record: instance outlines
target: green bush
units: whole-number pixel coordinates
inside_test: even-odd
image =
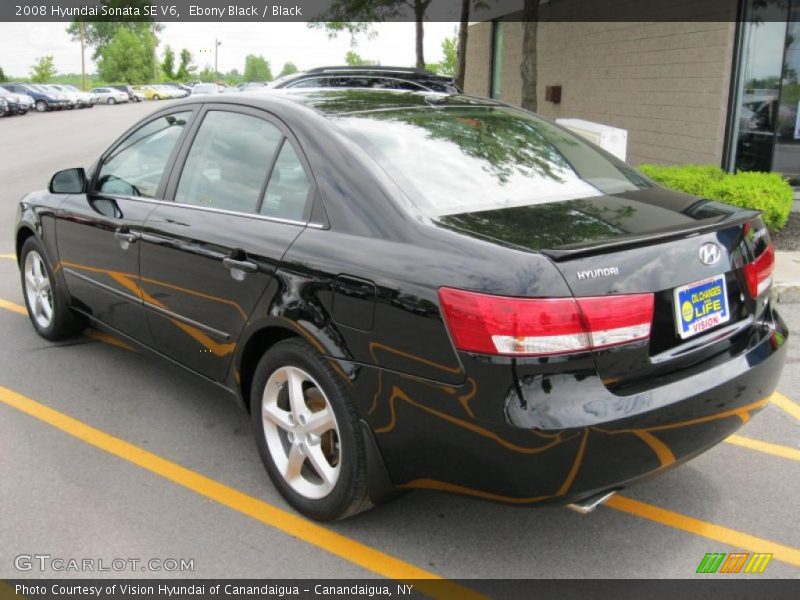
[[[718,167],[707,165],[664,166],[660,165],[647,164],[639,166],[639,170],[663,186],[738,207],[763,211],[764,222],[773,231],[777,231],[786,223],[793,201],[793,189],[778,173],[751,172],[727,173]]]

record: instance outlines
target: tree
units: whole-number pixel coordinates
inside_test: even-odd
[[[4,82],[7,81],[7,78],[2,68],[0,68],[0,82]]]
[[[442,48],[444,56],[443,60],[439,64],[438,73],[452,77],[457,75],[458,62],[457,47],[457,38],[453,37],[447,37],[442,42]],[[463,88],[463,84],[458,86]]]
[[[295,64],[291,62],[286,62],[278,76],[280,77],[293,74],[299,71]]]
[[[162,72],[168,80],[173,80],[176,78],[175,67],[175,54],[169,45],[166,45],[164,52],[164,56],[161,65]]]
[[[104,81],[113,82],[123,82],[131,84],[138,84],[145,83],[151,79],[153,74],[152,61],[154,46],[154,41],[151,35],[143,41],[136,33],[126,28],[119,28],[112,41],[102,48],[97,63],[98,72]]]
[[[432,0],[332,0],[330,8],[309,26],[324,27],[333,38],[343,32],[349,32],[353,41],[358,33],[371,33],[370,22],[383,22],[390,18],[401,16],[409,7],[413,11],[415,23],[415,42],[416,64],[418,68],[425,68],[424,53],[424,30],[423,21]]]
[[[192,64],[193,57],[190,51],[184,48],[180,53],[180,64],[174,78],[179,81],[185,81],[189,80],[196,70],[196,66]]]
[[[41,57],[36,61],[38,62],[31,67],[31,80],[36,83],[45,83],[50,81],[55,76],[56,72],[54,64],[54,59],[52,55],[47,56]]]
[[[523,27],[522,60],[520,64],[522,95],[521,104],[523,108],[533,111],[537,111],[537,41],[539,8],[540,0],[524,0],[523,13]]]
[[[212,66],[207,63],[197,76],[200,81],[207,82],[213,82],[217,80],[216,74]]]
[[[164,27],[157,23],[153,22],[152,18],[140,16],[145,14],[145,7],[153,3],[149,0],[100,0],[99,4],[104,7],[120,9],[133,8],[138,8],[139,16],[101,16],[78,19],[68,26],[67,31],[72,37],[73,41],[78,41],[80,37],[80,20],[84,21],[84,35],[86,44],[94,49],[93,60],[99,59],[101,50],[112,42],[118,30],[123,28],[135,33],[140,36],[149,32],[151,36],[161,31]]]
[[[346,53],[345,57],[345,61],[347,65],[352,66],[367,66],[374,65],[378,64],[377,61],[370,60],[362,58],[359,54],[352,50],[351,50]]]
[[[269,63],[263,56],[250,54],[246,56],[245,62],[244,77],[244,81],[271,81],[273,77],[271,72]]]

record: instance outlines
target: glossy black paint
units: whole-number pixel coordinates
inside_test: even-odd
[[[350,388],[375,451],[373,479],[399,487],[440,489],[511,503],[568,502],[615,488],[681,463],[726,437],[762,407],[778,381],[785,353],[786,328],[770,305],[746,297],[741,267],[756,251],[756,243],[743,232],[744,221],[755,231],[764,227],[756,213],[739,212],[654,187],[615,197],[603,196],[581,210],[604,214],[624,207],[617,222],[592,229],[563,227],[559,245],[524,230],[526,220],[537,219],[532,209],[495,217],[490,230],[474,216],[433,220],[417,211],[397,184],[327,116],[341,111],[394,109],[439,110],[422,95],[360,90],[215,97],[205,104],[193,99],[153,114],[191,109],[193,116],[153,199],[107,196],[91,190],[84,195],[30,194],[21,202],[17,230],[17,249],[27,235],[39,236],[70,293],[72,306],[97,323],[203,376],[232,393],[247,407],[254,363],[274,341],[300,335],[327,358]],[[486,357],[455,351],[440,313],[437,292],[443,286],[521,297],[561,297],[654,291],[659,304],[652,341],[591,353],[539,358]],[[198,118],[212,103],[215,110],[250,110],[280,125],[293,142],[313,182],[312,206],[305,222],[289,222],[172,203],[176,182]],[[678,285],[727,271],[735,328],[712,331],[701,340],[680,341],[671,330],[671,290]],[[711,270],[696,260],[697,247],[713,239],[723,250],[723,261]],[[579,280],[576,272],[614,264],[621,277]],[[496,102],[452,95],[443,104],[497,107]],[[229,260],[256,266],[236,275]],[[132,234],[127,247],[118,232]]]

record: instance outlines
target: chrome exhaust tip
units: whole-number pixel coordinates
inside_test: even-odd
[[[568,504],[566,507],[581,514],[588,514],[604,503],[615,494],[618,492],[614,489],[613,491],[601,493],[590,497],[575,503]]]

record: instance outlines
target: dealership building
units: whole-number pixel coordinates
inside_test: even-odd
[[[537,111],[549,118],[579,118],[625,129],[628,133],[627,160],[634,165],[649,162],[669,164],[694,163],[719,165],[727,169],[778,171],[800,184],[800,125],[798,107],[800,100],[800,0],[593,0],[540,0],[537,28]],[[465,91],[520,105],[522,94],[520,69],[524,29],[520,0],[498,0],[482,20],[469,26]]]

